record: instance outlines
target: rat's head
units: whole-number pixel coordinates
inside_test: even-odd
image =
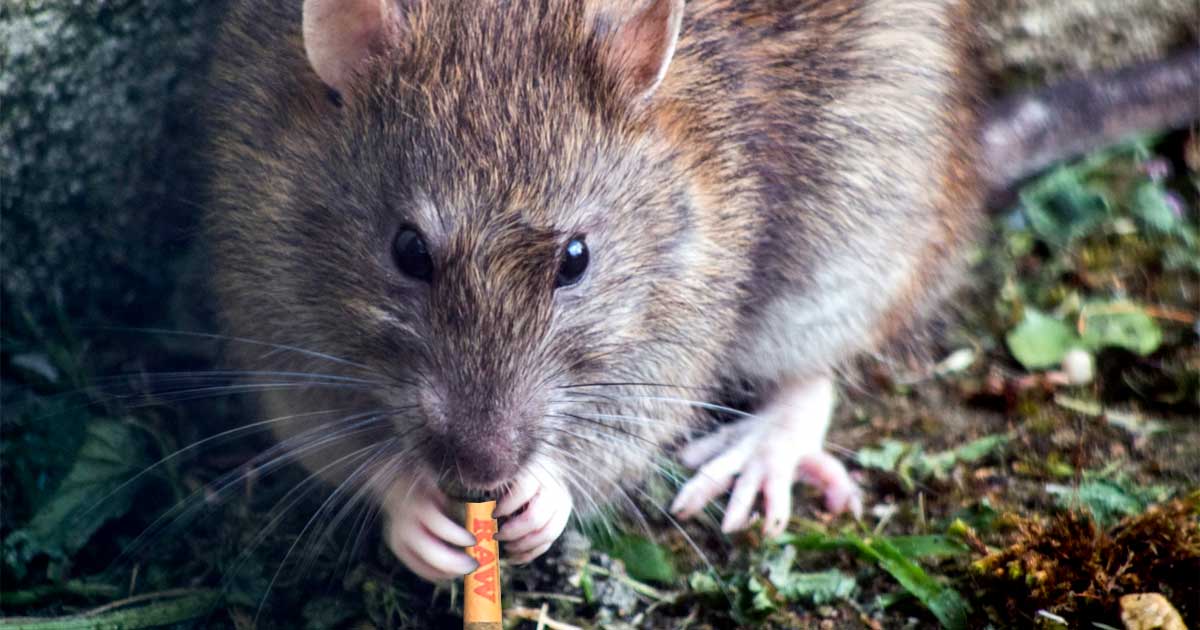
[[[226,240],[225,251],[256,247],[246,264],[277,272],[254,282],[251,269],[226,273],[240,281],[242,294],[270,291],[272,336],[295,344],[319,342],[321,351],[365,365],[381,387],[373,400],[392,411],[396,429],[428,471],[479,489],[506,483],[538,456],[555,457],[610,448],[619,433],[589,424],[586,414],[643,413],[648,406],[609,383],[706,386],[734,325],[739,281],[747,264],[749,227],[714,185],[726,162],[689,144],[692,120],[679,92],[667,89],[682,16],[682,0],[652,0],[629,7],[585,7],[582,2],[479,2],[466,9],[456,3],[379,0],[308,0],[304,5],[303,52],[324,89],[309,95],[312,118],[287,129],[287,147],[263,159],[269,208],[256,208]],[[688,407],[658,411],[659,428],[633,422],[631,430],[658,439],[683,427]]]

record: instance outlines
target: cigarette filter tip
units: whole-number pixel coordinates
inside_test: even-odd
[[[498,543],[494,538],[496,523],[493,514],[496,501],[466,503],[466,527],[476,537],[476,544],[467,549],[467,553],[479,563],[479,567],[464,578],[464,630],[502,630],[502,614],[499,571],[498,566]]]

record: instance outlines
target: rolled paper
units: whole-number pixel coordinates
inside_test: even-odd
[[[467,549],[467,553],[479,563],[478,569],[466,576],[464,582],[464,630],[502,630],[502,615],[499,571],[498,566],[498,543],[495,539],[496,521],[492,516],[496,501],[466,503],[466,528],[473,533],[477,543]]]

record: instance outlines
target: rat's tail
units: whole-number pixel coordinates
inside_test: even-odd
[[[1139,132],[1178,128],[1200,119],[1200,47],[1163,60],[1158,60],[1110,72],[1066,81],[1026,93],[1014,95],[992,105],[985,115],[981,138],[985,161],[984,175],[992,191],[1001,191],[1057,161],[1077,156]]]

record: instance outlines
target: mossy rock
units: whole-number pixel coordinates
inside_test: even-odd
[[[221,4],[201,0],[76,2],[62,0],[6,2],[0,9],[0,177],[0,263],[6,316],[25,312],[38,321],[53,313],[112,324],[121,312],[143,313],[159,304],[175,270],[171,263],[180,249],[177,242],[195,226],[199,193],[192,154],[198,137],[194,105],[202,81],[205,52]]]

